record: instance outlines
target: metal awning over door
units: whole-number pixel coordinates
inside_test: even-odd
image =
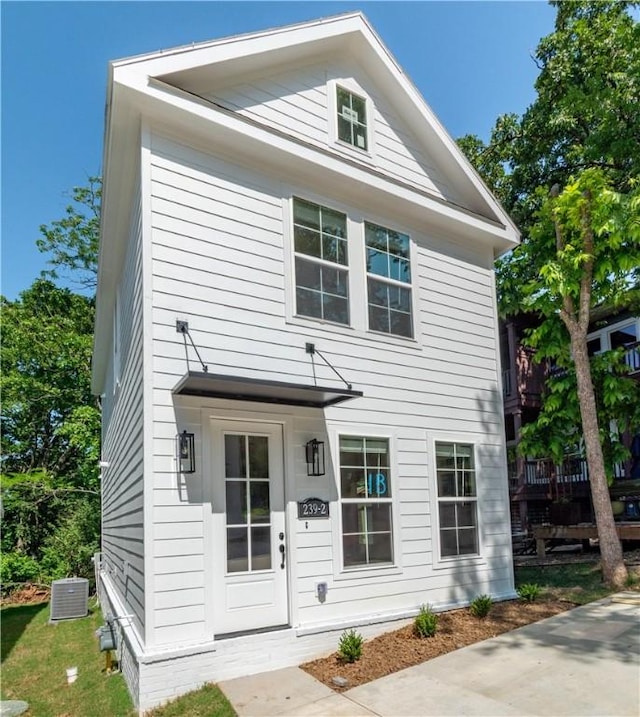
[[[204,372],[188,371],[173,389],[174,394],[259,402],[287,405],[323,408],[334,405],[353,398],[361,397],[363,392],[344,388],[322,387],[320,386],[215,374]]]

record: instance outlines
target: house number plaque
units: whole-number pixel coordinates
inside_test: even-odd
[[[298,503],[298,519],[323,518],[329,518],[329,502],[316,498],[309,498]]]

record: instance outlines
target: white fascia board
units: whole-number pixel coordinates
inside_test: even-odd
[[[322,149],[238,115],[221,109],[204,100],[156,80],[144,78],[137,74],[129,72],[126,77],[122,74],[120,80],[137,93],[136,100],[143,114],[169,126],[178,125],[197,136],[224,138],[225,145],[246,153],[248,158],[269,154],[264,159],[302,174],[312,170],[317,182],[324,178],[349,178],[349,182],[386,195],[395,201],[402,201],[414,205],[415,210],[428,214],[435,224],[457,228],[459,233],[470,240],[489,242],[498,253],[513,248],[518,242],[517,233],[511,224],[500,224],[409,185],[403,185],[367,167],[347,162],[343,156],[329,149]]]
[[[498,221],[511,227],[518,242],[520,235],[518,228],[478,174],[459,147],[426,102],[419,91],[390,52],[384,43],[369,23],[362,16],[363,24],[362,31],[368,42],[369,47],[376,55],[379,61],[391,76],[390,92],[393,92],[393,85],[400,86],[420,115],[426,126],[430,128],[449,156],[441,157],[444,167],[447,159],[454,160],[464,176],[495,214]],[[437,148],[437,144],[430,147],[432,152]]]
[[[380,80],[386,75],[385,86],[390,96],[397,99],[398,106],[408,103],[415,114],[412,123],[418,134],[425,136],[431,152],[450,173],[455,184],[466,185],[471,194],[476,194],[498,222],[510,226],[514,235],[519,238],[520,232],[427,104],[422,96],[362,13],[356,12],[244,35],[234,36],[192,46],[184,46],[167,51],[126,59],[113,64],[116,69],[130,68],[142,76],[156,78],[228,63],[241,63],[262,69],[274,55],[293,62],[305,55],[340,47],[347,53],[355,54],[374,77]],[[457,171],[451,172],[451,161]]]
[[[102,165],[103,169],[100,225],[99,230],[98,267],[96,291],[96,309],[94,319],[94,328],[91,370],[91,390],[94,395],[101,395],[104,389],[106,364],[104,357],[106,350],[104,346],[104,336],[110,327],[105,325],[109,310],[114,304],[114,288],[103,238],[105,234],[105,208],[107,204],[107,179],[106,174],[111,164],[110,158],[112,145],[112,113],[114,88],[113,79],[113,64],[108,64],[107,95],[105,110],[105,123],[103,139],[103,148]]]
[[[290,50],[296,47],[324,40],[332,40],[341,35],[355,32],[362,29],[365,20],[361,13],[355,12],[257,32],[226,37],[220,39],[122,59],[112,63],[115,68],[134,66],[140,74],[156,77],[229,61],[260,55],[279,50]]]
[[[127,245],[132,191],[135,180],[134,172],[140,152],[139,139],[139,113],[133,108],[121,86],[110,77],[106,115],[103,161],[103,174],[100,231],[92,367],[91,389],[95,396],[103,393],[112,333],[111,328],[116,288]]]

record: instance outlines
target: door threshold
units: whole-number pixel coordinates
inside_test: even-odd
[[[229,639],[251,635],[256,635],[289,629],[292,627],[288,624],[283,624],[285,625],[271,626],[260,628],[252,629],[219,634],[214,634],[214,640],[222,640]]]

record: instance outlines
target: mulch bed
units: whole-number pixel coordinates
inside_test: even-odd
[[[420,638],[414,634],[412,625],[383,634],[364,643],[361,660],[354,663],[343,663],[336,654],[303,664],[301,668],[334,690],[341,691],[360,685],[455,650],[571,609],[575,605],[565,601],[553,600],[524,603],[514,600],[494,604],[487,618],[480,619],[472,616],[466,608],[440,613],[437,632],[432,638]],[[347,681],[346,687],[341,687],[332,682],[332,677],[344,677]]]

